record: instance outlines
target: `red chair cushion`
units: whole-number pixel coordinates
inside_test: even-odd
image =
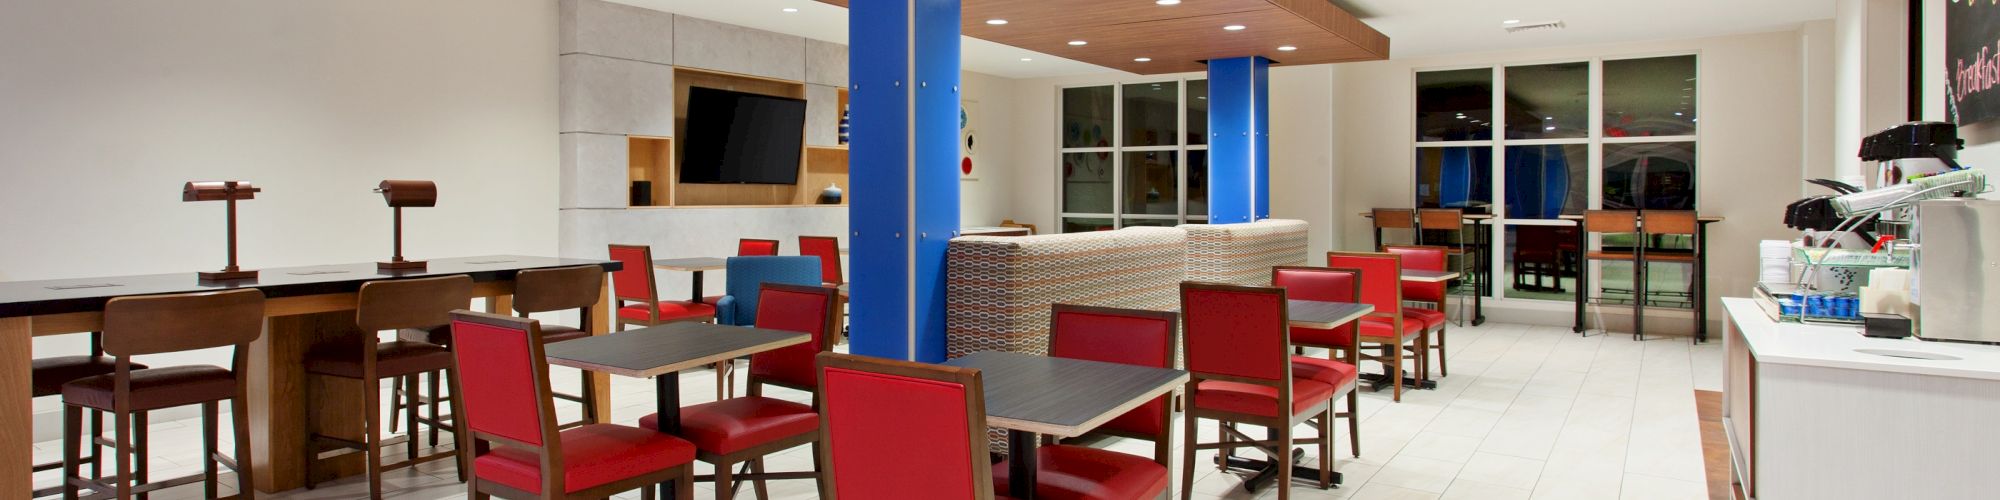
[[[693,461],[696,449],[689,441],[648,429],[610,424],[591,424],[560,432],[565,490],[570,493],[684,465]],[[478,477],[531,493],[541,493],[540,461],[534,452],[497,444],[490,452],[475,459],[473,470]]]
[[[819,428],[819,415],[807,405],[763,397],[742,397],[684,407],[682,411],[682,429],[679,435],[690,441],[700,450],[718,454],[727,454],[786,438],[814,432]],[[638,425],[644,428],[658,430],[658,414],[643,416]]]
[[[1278,389],[1274,387],[1255,384],[1214,380],[1207,380],[1199,383],[1196,395],[1193,399],[1195,406],[1204,409],[1268,417],[1276,417]],[[1302,414],[1316,404],[1327,402],[1334,393],[1334,386],[1313,380],[1294,378],[1291,406],[1291,416]]]
[[[1353,340],[1352,325],[1334,329],[1321,329],[1301,327],[1290,327],[1290,338],[1293,343],[1314,346],[1352,347]]]
[[[1037,451],[1036,490],[1037,498],[1053,500],[1087,499],[1096,500],[1153,498],[1160,495],[1168,485],[1169,473],[1166,468],[1149,459],[1128,454],[1079,446],[1052,445],[1039,447]],[[992,465],[995,493],[1009,496],[1009,461],[1002,461]]]
[[[376,377],[385,378],[444,370],[451,366],[453,354],[444,347],[429,343],[405,341],[394,341],[376,343]],[[363,362],[359,354],[350,349],[331,349],[310,353],[305,362],[306,372],[355,379],[363,378]]]
[[[672,321],[715,316],[715,310],[713,303],[691,303],[684,301],[662,301],[657,304],[660,321]],[[633,305],[621,308],[618,312],[620,318],[643,321],[650,320],[649,313],[645,305]]]
[[[1398,338],[1393,332],[1393,324],[1390,320],[1374,316],[1369,316],[1359,321],[1362,336],[1367,339],[1381,339]],[[1425,328],[1421,321],[1413,321],[1406,318],[1402,323],[1403,331],[1400,337],[1400,342],[1407,342],[1422,334]]]
[[[1425,329],[1436,329],[1441,327],[1448,321],[1448,316],[1444,313],[1440,311],[1432,309],[1409,307],[1405,307],[1403,312],[1406,324],[1413,321],[1421,323]]]
[[[107,356],[86,356],[78,355],[35,359],[31,360],[31,375],[32,397],[41,397],[59,394],[63,385],[74,380],[115,372],[115,358]],[[148,367],[142,363],[130,363],[130,370],[137,371]]]
[[[1295,378],[1311,380],[1329,385],[1335,388],[1334,395],[1343,394],[1352,388],[1358,379],[1359,368],[1344,362],[1306,356],[1292,356],[1292,373]]]
[[[237,384],[231,371],[213,366],[200,365],[196,366],[178,366],[131,371],[131,409],[137,411],[154,410],[204,402],[226,400],[235,396]],[[70,381],[61,386],[62,400],[67,404],[109,411],[113,410],[115,374],[104,374]]]

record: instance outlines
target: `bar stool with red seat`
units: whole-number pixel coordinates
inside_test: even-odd
[[[1449,321],[1446,309],[1447,285],[1443,282],[1401,282],[1402,301],[1434,304],[1434,308],[1404,306],[1403,312],[1407,318],[1420,322],[1431,337],[1430,347],[1435,353],[1435,357],[1441,376],[1448,376],[1446,356],[1446,333]],[[1384,252],[1401,256],[1401,262],[1405,269],[1442,272],[1446,271],[1450,248],[1438,246],[1388,246],[1383,248]]]
[[[65,499],[79,498],[79,488],[93,491],[92,498],[145,498],[150,491],[200,481],[205,484],[205,498],[217,498],[218,464],[237,472],[238,490],[246,495],[253,491],[245,369],[249,358],[248,348],[263,332],[265,296],[260,290],[245,290],[115,298],[106,303],[103,314],[103,350],[114,357],[113,372],[69,381],[60,387],[64,406],[64,451],[62,493]],[[201,474],[154,482],[150,481],[144,464],[149,458],[147,416],[151,411],[201,404],[202,425]],[[81,478],[81,410],[113,413],[115,422],[113,445],[116,474],[105,484],[101,478]],[[231,369],[205,365],[134,369],[133,356],[189,351],[230,346],[234,351]],[[232,458],[217,452],[218,402],[231,402],[235,447]]]
[[[74,380],[116,372],[116,361],[114,357],[106,356],[102,349],[102,332],[90,332],[89,337],[89,354],[32,359],[31,364],[31,399],[60,395],[62,385]],[[81,458],[82,462],[92,466],[92,477],[103,477],[103,468],[100,459],[105,441],[103,437],[103,410],[89,409],[91,438],[88,443],[92,453]],[[31,472],[62,469],[62,460],[51,461],[31,466]],[[62,487],[58,485],[32,492],[31,497],[51,496],[61,493]],[[131,370],[143,370],[148,366],[140,363],[131,363]],[[146,464],[142,461],[138,466],[143,469]]]
[[[611,244],[609,248],[609,259],[622,263],[621,269],[613,273],[613,293],[615,302],[618,330],[631,325],[646,327],[681,321],[709,322],[714,319],[716,310],[713,303],[661,300],[653,271],[653,259],[649,246]],[[628,302],[639,302],[628,306]]]
[[[459,475],[464,476],[464,458],[455,451],[419,454],[418,424],[434,428],[448,425],[456,443],[464,443],[455,419],[420,419],[413,408],[407,419],[406,460],[384,465],[381,453],[380,381],[442,371],[450,382],[450,393],[458,394],[458,377],[451,350],[437,344],[403,339],[402,331],[432,331],[451,323],[451,311],[469,306],[474,281],[467,275],[455,275],[429,278],[364,282],[357,295],[355,324],[359,333],[353,344],[323,346],[308,353],[303,366],[308,379],[304,386],[306,444],[302,447],[307,489],[315,488],[320,479],[320,454],[329,447],[364,452],[371,495],[380,498],[382,472],[448,458],[460,459]],[[324,435],[319,416],[324,412],[354,411],[350,409],[319,407],[313,376],[359,381],[363,389],[361,441]],[[382,343],[376,336],[381,331],[398,331],[398,340]],[[462,415],[462,405],[457,397],[448,398],[452,415]],[[414,391],[406,392],[404,406],[414,408],[419,405]]]
[[[1048,339],[1048,356],[1173,369],[1178,338],[1178,317],[1174,312],[1124,309],[1061,304],[1053,304]],[[1154,461],[1164,467],[1171,467],[1171,445],[1172,417],[1168,402],[1170,394],[1148,402],[1096,428],[1093,433],[1145,440],[1154,443]],[[1006,467],[995,467],[995,484],[1006,485]],[[1049,462],[1040,462],[1043,468],[1049,468]]]
[[[1399,402],[1404,389],[1404,361],[1407,355],[1414,358],[1418,379],[1422,380],[1428,354],[1428,337],[1422,321],[1413,319],[1403,312],[1400,255],[1386,253],[1349,252],[1328,252],[1327,262],[1330,267],[1357,269],[1361,271],[1361,303],[1375,306],[1375,312],[1357,322],[1361,342],[1378,344],[1385,352],[1378,358],[1388,370],[1394,389],[1393,400]]]
[[[1330,424],[1332,399],[1353,390],[1356,384],[1351,377],[1341,387],[1299,376],[1293,365],[1285,288],[1251,287],[1191,282],[1181,284],[1182,310],[1186,323],[1182,349],[1190,378],[1185,390],[1187,418],[1184,428],[1181,499],[1190,499],[1196,450],[1207,449],[1227,450],[1248,447],[1264,452],[1276,462],[1280,477],[1278,499],[1289,499],[1293,467],[1292,446],[1296,444],[1317,444],[1319,452],[1319,488],[1326,489],[1333,485],[1332,433]],[[1199,419],[1221,420],[1222,442],[1198,443],[1197,431]],[[1234,431],[1235,422],[1267,428],[1267,439],[1258,440]],[[1314,423],[1320,435],[1307,439],[1293,439],[1293,427],[1304,423]]]
[[[1338,386],[1350,379],[1358,379],[1360,361],[1364,358],[1386,363],[1390,361],[1362,354],[1360,332],[1354,323],[1350,323],[1333,329],[1323,329],[1295,326],[1289,328],[1292,345],[1322,348],[1329,351],[1329,360],[1302,356],[1292,356],[1294,376]],[[1334,302],[1357,303],[1360,295],[1361,271],[1354,269],[1290,266],[1273,267],[1272,286],[1284,288],[1289,299]],[[1350,448],[1353,456],[1359,457],[1358,391],[1347,391],[1347,411],[1335,413],[1334,417],[1347,419],[1350,430]]]
[[[816,407],[762,395],[765,384],[816,394],[819,381],[814,370],[815,354],[831,351],[837,317],[837,293],[833,288],[768,283],[761,286],[756,328],[808,333],[810,342],[750,355],[747,396],[683,407],[680,434],[697,446],[697,459],[713,464],[715,489],[719,499],[732,498],[736,481],[753,481],[759,499],[767,496],[765,481],[775,479],[817,479],[826,466],[816,451],[814,472],[765,473],[763,457],[806,444],[819,448],[820,417]],[[650,429],[659,429],[657,413],[640,418],[639,426]],[[748,474],[737,474],[733,470],[738,462],[748,465]],[[821,482],[820,495],[826,496],[825,482]]]
[[[597,499],[637,488],[647,500],[653,499],[653,486],[673,480],[679,499],[692,498],[694,445],[680,438],[648,429],[611,424],[588,424],[568,430],[558,430],[543,345],[546,341],[536,320],[458,310],[451,313],[457,344],[452,352],[465,377],[460,396],[465,413],[460,426],[469,436],[468,454],[472,457],[468,497],[476,500],[497,496],[505,498]]]
[[[827,466],[821,478],[823,490],[833,492],[832,498],[861,499],[916,498],[935,500],[987,500],[995,498],[987,438],[983,387],[979,370],[827,352],[817,356],[820,395],[821,463]]]

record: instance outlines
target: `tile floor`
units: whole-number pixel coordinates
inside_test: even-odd
[[[1363,394],[1361,407],[1363,457],[1351,458],[1343,424],[1337,424],[1337,469],[1346,475],[1346,484],[1331,491],[1295,486],[1294,499],[1707,499],[1695,390],[1720,390],[1722,358],[1719,342],[1691,347],[1683,337],[1664,337],[1637,343],[1624,334],[1577,336],[1564,327],[1490,324],[1450,330],[1450,376],[1440,378],[1438,390],[1408,392],[1401,403],[1391,403],[1388,392]],[[387,499],[460,499],[465,491],[448,460],[390,473],[384,480]],[[178,421],[154,425],[153,478],[170,477],[198,471],[198,421]],[[1202,452],[1197,461],[1194,498],[1276,498],[1271,487],[1252,495],[1242,490],[1239,476],[1209,466],[1213,452]],[[652,386],[648,381],[614,378],[612,421],[629,424],[651,411]],[[366,482],[351,478],[318,487],[259,497],[277,499],[346,499],[366,496]],[[682,397],[690,403],[712,400],[715,377],[710,371],[683,374]],[[805,470],[812,464],[809,448],[799,447],[769,459],[769,470]],[[814,498],[811,481],[778,481],[770,484],[772,498]],[[200,498],[202,488],[193,484],[154,494],[154,500]],[[1113,440],[1098,445],[1150,456],[1150,442]],[[37,462],[60,457],[60,442],[41,442],[37,448]],[[559,388],[575,384],[576,377],[560,367],[553,376]],[[1214,439],[1215,425],[1207,420],[1200,431],[1205,441]],[[37,485],[53,484],[53,473],[37,474]],[[701,483],[698,498],[713,498],[712,488]],[[780,390],[776,395],[804,400],[803,394]]]

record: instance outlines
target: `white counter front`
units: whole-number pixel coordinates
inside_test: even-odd
[[[1751,299],[1726,298],[1725,346],[1728,358],[1725,370],[1724,427],[1729,437],[1736,480],[1753,499],[1779,500],[2000,498],[2000,347],[1903,339],[1878,339],[1861,336],[1858,327],[1833,327],[1773,322]]]

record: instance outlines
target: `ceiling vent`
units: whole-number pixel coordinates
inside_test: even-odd
[[[1515,33],[1559,30],[1566,27],[1562,21],[1541,22],[1541,23],[1509,25],[1504,28],[1508,33]]]

